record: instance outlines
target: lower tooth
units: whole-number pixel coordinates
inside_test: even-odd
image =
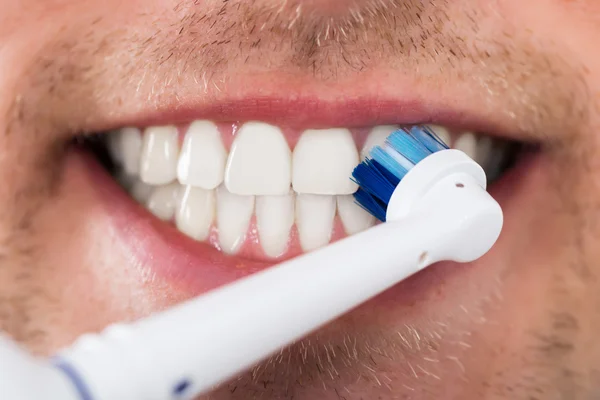
[[[350,235],[357,233],[369,228],[375,224],[375,218],[361,207],[356,204],[353,195],[348,195],[346,196],[337,196],[338,213],[347,234]]]
[[[177,228],[182,232],[192,238],[198,240],[204,240],[208,238],[211,226],[214,218],[215,208],[215,197],[214,190],[207,190],[191,186],[186,186],[182,195],[175,219]]]
[[[217,222],[219,243],[224,253],[235,254],[244,242],[254,208],[254,204],[255,200],[254,196],[238,195],[229,192],[222,184],[217,190]]]
[[[333,221],[335,216],[336,204],[335,196],[324,195],[298,194],[296,200],[296,222],[301,246],[304,251],[310,251],[328,244],[330,240],[333,227]]]
[[[126,191],[130,191],[135,184],[135,183],[139,181],[139,179],[133,175],[131,175],[123,171],[122,171],[118,173],[117,172],[116,179],[120,186],[122,186]]]
[[[146,206],[151,213],[161,220],[168,221],[173,218],[178,203],[181,186],[177,183],[174,183],[156,187],[147,200]]]
[[[145,183],[140,180],[137,180],[130,189],[130,193],[135,200],[141,204],[146,204],[153,191],[154,187]]]
[[[261,245],[264,252],[267,256],[275,258],[282,255],[285,251],[288,245],[290,230],[294,222],[294,194],[278,196],[258,196],[256,199],[256,217],[257,227]]]

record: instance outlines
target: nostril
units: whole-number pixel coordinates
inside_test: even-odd
[[[463,188],[466,186],[462,183],[459,182],[454,185],[458,188]]]

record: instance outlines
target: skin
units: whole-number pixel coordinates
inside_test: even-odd
[[[404,297],[391,293],[372,301],[205,397],[209,399],[430,399],[441,398],[530,399],[591,399],[600,396],[600,269],[598,262],[600,180],[600,56],[596,48],[600,32],[600,3],[594,0],[396,1],[401,7],[384,9],[370,1],[316,0],[301,3],[264,0],[253,2],[182,2],[176,1],[0,0],[0,189],[0,328],[35,353],[48,356],[84,332],[98,331],[111,322],[136,319],[196,294],[176,283],[154,275],[151,268],[136,258],[114,225],[110,205],[98,200],[98,190],[86,167],[64,145],[75,135],[112,129],[131,124],[170,123],[174,111],[183,109],[195,119],[213,106],[234,99],[256,98],[258,88],[263,95],[306,93],[325,102],[336,96],[356,98],[364,94],[396,99],[408,92],[436,110],[427,118],[444,123],[444,109],[452,106],[459,123],[502,136],[539,143],[541,150],[521,170],[506,177],[495,192],[506,212],[506,226],[500,241],[487,257],[456,274],[431,273],[414,281],[421,290]]]

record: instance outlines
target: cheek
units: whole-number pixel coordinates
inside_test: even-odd
[[[35,256],[30,267],[34,269],[30,285],[39,288],[36,292],[27,293],[30,298],[30,318],[37,325],[29,329],[40,329],[45,333],[42,338],[31,345],[47,354],[70,342],[82,333],[99,330],[112,322],[134,319],[181,300],[170,287],[157,280],[143,268],[133,263],[124,246],[115,239],[107,212],[96,198],[95,190],[86,172],[71,166],[66,169],[56,193],[41,206],[35,221]]]

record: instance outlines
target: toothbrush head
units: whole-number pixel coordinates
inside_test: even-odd
[[[389,135],[383,146],[375,146],[370,152],[370,156],[355,168],[352,174],[352,180],[359,185],[359,189],[354,195],[356,202],[363,208],[381,221],[385,223],[388,205],[394,191],[400,182],[411,169],[425,158],[432,154],[449,148],[433,131],[426,127],[420,126],[415,126],[409,129],[405,128],[395,131]]]

